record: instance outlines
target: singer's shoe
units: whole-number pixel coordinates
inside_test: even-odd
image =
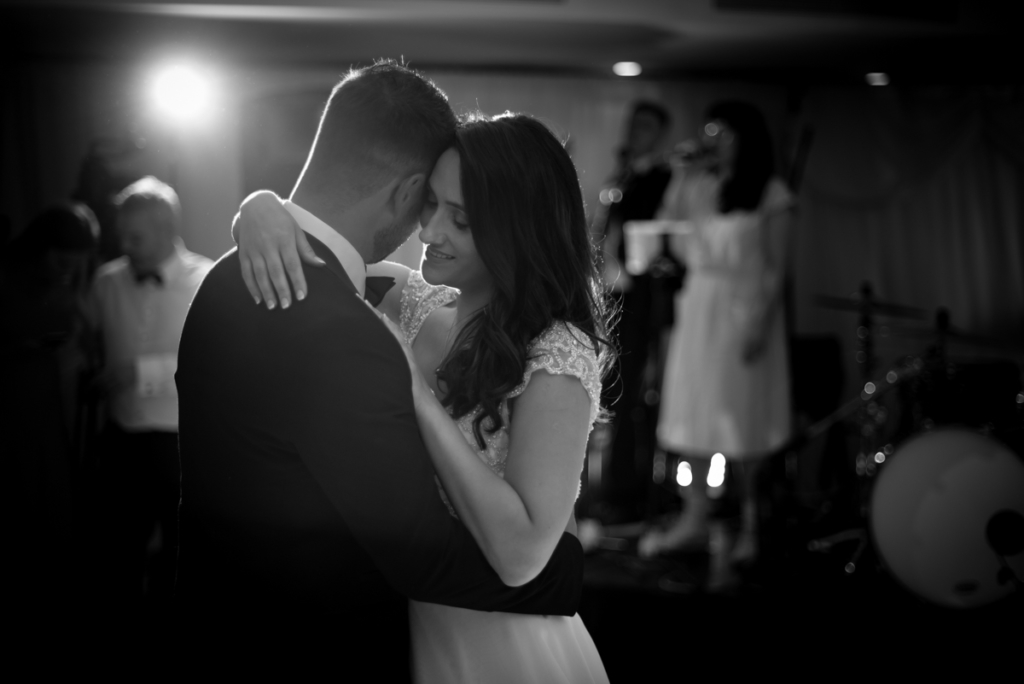
[[[684,514],[676,520],[668,530],[653,530],[641,537],[638,543],[638,555],[643,558],[649,558],[659,555],[676,552],[701,552],[707,550],[709,535],[706,518],[698,521],[698,516]]]

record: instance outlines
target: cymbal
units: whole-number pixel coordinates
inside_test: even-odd
[[[874,315],[925,320],[930,318],[931,314],[925,309],[871,299],[837,297],[828,295],[819,295],[814,299],[818,305],[827,308],[844,311],[859,312],[864,312]]]
[[[1001,339],[970,333],[958,328],[951,327],[944,332],[946,341],[960,343],[978,347],[983,347],[995,350],[1012,351],[1019,355],[1021,351],[1018,347],[1010,342]],[[887,326],[887,335],[895,337],[924,340],[935,340],[941,333],[935,328],[911,328]]]

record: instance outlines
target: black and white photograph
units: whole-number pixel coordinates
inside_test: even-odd
[[[428,684],[559,684],[963,677],[975,682],[1019,677],[1024,606],[1024,60],[1014,3],[984,0],[0,0],[0,445],[8,675],[123,680],[323,681]]]

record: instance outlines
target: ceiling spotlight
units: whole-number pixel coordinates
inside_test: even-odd
[[[164,68],[157,73],[152,82],[151,93],[153,103],[160,114],[180,124],[198,120],[211,113],[214,99],[214,89],[209,75],[194,67],[178,63]]]
[[[638,76],[642,71],[641,64],[634,62],[617,62],[612,68],[614,73],[619,76],[628,77]]]
[[[868,84],[872,86],[885,86],[889,84],[890,80],[888,74],[881,72],[872,72],[866,74],[865,79]]]

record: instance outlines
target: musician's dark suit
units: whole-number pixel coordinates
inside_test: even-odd
[[[287,634],[314,625],[336,636],[335,654],[346,663],[386,656],[381,682],[407,675],[407,617],[404,597],[481,610],[568,615],[575,614],[582,584],[582,549],[575,538],[565,534],[543,574],[522,588],[509,588],[500,581],[463,525],[451,516],[439,497],[430,460],[419,434],[412,401],[410,371],[398,344],[362,298],[330,249],[309,235],[310,242],[327,267],[306,269],[308,298],[284,311],[255,306],[241,278],[237,252],[221,258],[200,287],[186,320],[179,349],[180,452],[182,469],[181,532],[177,591],[183,615],[195,627],[230,623]]]

